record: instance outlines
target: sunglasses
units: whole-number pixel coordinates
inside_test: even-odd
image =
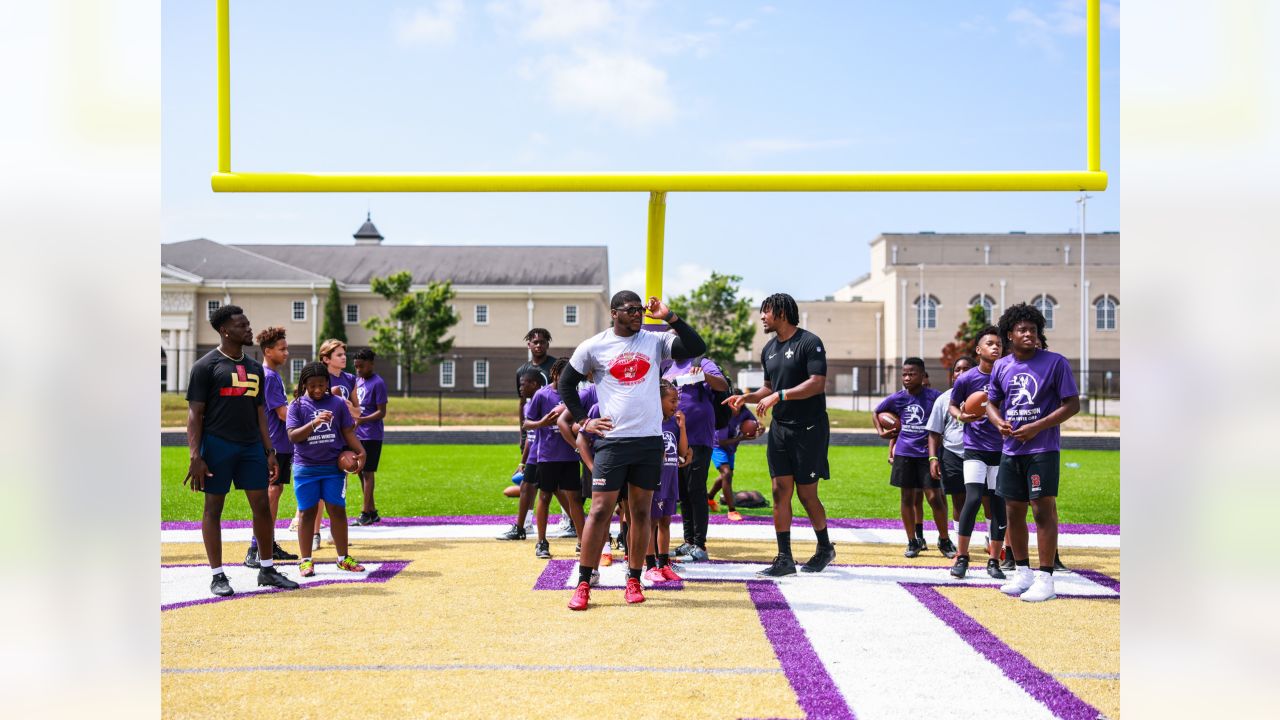
[[[625,306],[614,309],[615,311],[625,313],[632,316],[640,315],[646,309],[642,306],[637,305],[635,306]]]

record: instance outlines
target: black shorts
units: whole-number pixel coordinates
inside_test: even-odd
[[[211,434],[205,434],[202,439],[200,453],[213,477],[204,478],[204,493],[215,495],[227,495],[233,484],[239,490],[266,490],[269,482],[269,468],[262,442],[238,443],[226,440]]]
[[[591,496],[591,473],[585,462],[580,462],[580,486],[579,491],[584,498]]]
[[[537,479],[539,491],[552,494],[559,490],[579,492],[581,485],[579,470],[579,463],[575,461],[554,461],[538,463]]]
[[[361,444],[365,450],[366,454],[366,461],[362,471],[376,472],[378,469],[383,440],[361,440]]]
[[[769,427],[767,445],[767,459],[770,477],[792,476],[795,484],[804,485],[814,483],[822,479],[829,479],[830,475],[828,460],[829,426],[827,417],[824,413],[821,418],[808,425],[801,424],[791,425],[774,421]]]
[[[980,461],[989,467],[999,467],[1003,457],[1001,451],[988,451],[972,449],[967,448],[964,453],[964,459]]]
[[[963,467],[964,458],[960,454],[954,453],[944,448],[940,459],[942,482],[942,486],[946,494],[965,494]]]
[[[661,436],[622,438],[615,439],[604,437],[596,440],[594,454],[594,469],[591,485],[592,492],[610,492],[622,490],[626,485],[634,485],[641,489],[653,491],[659,487],[665,446]]]
[[[1026,455],[1003,455],[997,478],[996,494],[1008,500],[1026,502],[1043,497],[1054,497],[1058,496],[1060,452],[1055,451]]]
[[[272,485],[286,485],[291,483],[292,453],[277,453],[276,455],[278,466],[278,473],[275,481],[270,483]]]
[[[919,457],[909,457],[901,455],[895,455],[891,473],[890,484],[895,487],[906,489],[938,488],[942,486],[932,479],[930,472],[930,464],[927,458]]]
[[[524,466],[521,484],[523,485],[528,484],[536,486],[538,482],[538,467],[536,463],[525,463]]]

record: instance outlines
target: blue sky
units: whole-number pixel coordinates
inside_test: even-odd
[[[663,2],[656,0],[527,0],[395,2],[232,1],[232,168],[241,171],[883,170],[1081,169],[1085,165],[1083,0],[1032,2]],[[214,3],[171,0],[162,6],[163,242],[203,237],[229,243],[348,243],[369,209],[388,244],[607,244],[614,287],[641,290],[647,194],[213,194],[208,185],[216,160]],[[1079,228],[1075,193],[793,193],[673,193],[668,197],[665,282],[669,294],[686,291],[713,270],[738,274],[749,293],[785,291],[805,300],[828,295],[868,269],[867,243],[879,232],[1067,231]],[[1119,230],[1118,3],[1102,3],[1102,158],[1111,186],[1089,202],[1089,230]]]

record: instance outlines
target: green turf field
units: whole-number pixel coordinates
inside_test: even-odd
[[[517,500],[501,495],[519,459],[515,447],[484,445],[388,445],[384,447],[377,483],[378,510],[385,516],[476,515],[515,513]],[[898,516],[898,491],[888,485],[889,466],[885,460],[885,449],[877,447],[831,447],[829,455],[833,478],[822,483],[820,494],[831,517],[868,518],[894,518]],[[1119,451],[1064,451],[1059,504],[1061,522],[1118,524],[1120,503]],[[199,520],[203,501],[182,484],[187,468],[187,450],[183,447],[161,447],[162,520]],[[735,490],[754,489],[770,496],[763,444],[744,445],[738,453]],[[226,503],[225,519],[246,519],[250,516],[243,493],[233,492]],[[353,477],[349,482],[348,505],[358,513],[361,500],[359,481]],[[280,517],[288,517],[296,511],[291,489],[282,494]],[[769,515],[769,508],[742,511],[745,515]],[[795,502],[796,512],[803,517],[803,509]]]

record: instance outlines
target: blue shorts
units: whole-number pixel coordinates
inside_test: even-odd
[[[345,507],[346,481],[347,475],[336,466],[301,466],[295,464],[293,472],[293,482],[298,509],[303,511],[315,508],[321,499],[327,504],[339,507]]]
[[[714,467],[717,469],[726,464],[732,469],[734,469],[734,460],[736,453],[726,453],[722,448],[716,447],[712,449],[711,459]]]
[[[239,490],[265,490],[268,486],[269,471],[265,451],[261,442],[243,443],[232,442],[206,433],[202,438],[200,453],[213,477],[205,477],[203,492],[207,494],[226,495],[233,485]]]

